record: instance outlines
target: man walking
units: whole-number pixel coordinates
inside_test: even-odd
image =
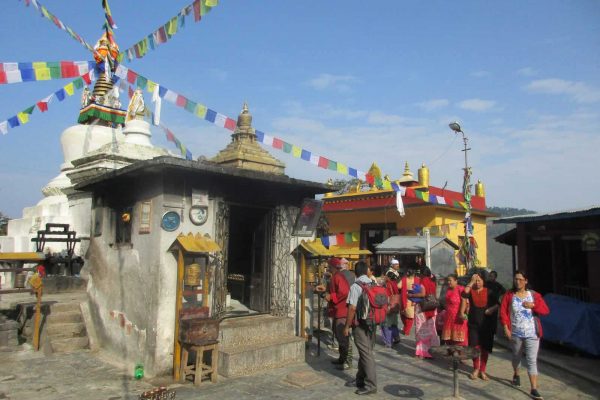
[[[349,291],[349,285],[344,275],[341,271],[342,267],[341,260],[334,257],[329,260],[329,268],[331,275],[329,287],[329,291],[326,295],[327,300],[333,309],[334,315],[334,320],[333,329],[338,342],[339,352],[339,358],[331,362],[339,367],[337,369],[345,370],[351,368],[351,358],[348,357],[349,341],[349,337],[344,335],[343,331],[346,324],[347,308],[347,299]]]
[[[376,325],[369,324],[364,320],[355,319],[357,307],[361,299],[361,295],[363,290],[360,285],[371,285],[372,281],[368,276],[368,265],[362,261],[358,261],[355,266],[356,282],[351,286],[347,301],[348,309],[346,321],[344,329],[344,336],[348,337],[351,325],[355,344],[359,353],[359,358],[358,369],[355,380],[346,383],[347,386],[357,386],[356,394],[361,395],[367,395],[377,393],[375,361],[373,351]]]

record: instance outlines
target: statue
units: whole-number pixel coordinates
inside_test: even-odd
[[[91,100],[91,94],[89,88],[86,86],[83,91],[81,99],[81,108],[84,108],[90,104]]]
[[[135,119],[143,119],[145,112],[145,104],[143,98],[142,90],[138,87],[134,92],[134,93],[130,101],[127,110],[126,122]]]

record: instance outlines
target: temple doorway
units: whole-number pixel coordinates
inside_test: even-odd
[[[228,262],[228,289],[233,303],[240,302],[239,306],[235,307],[239,313],[250,312],[268,312],[270,304],[270,290],[271,228],[272,214],[269,209],[236,205],[231,205],[229,227]]]

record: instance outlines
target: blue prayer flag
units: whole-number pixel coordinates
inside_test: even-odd
[[[20,123],[17,116],[13,116],[7,120],[10,127],[12,128],[16,127],[20,125]]]
[[[310,161],[311,153],[312,152],[302,149],[301,155],[301,159],[305,160],[306,161]]]
[[[23,82],[30,81],[36,81],[35,70],[31,69],[21,69],[21,74],[22,80]]]
[[[217,113],[214,110],[208,109],[207,110],[205,118],[208,121],[214,123],[216,118]]]
[[[165,96],[168,89],[166,87],[160,86],[159,87],[159,97],[164,98],[164,96]]]
[[[329,237],[327,236],[323,236],[325,237],[321,237],[321,241],[324,247],[329,248],[330,243],[329,241]]]
[[[59,101],[63,101],[65,98],[66,93],[64,89],[65,88],[61,88],[61,89],[55,92],[55,95]]]
[[[357,171],[357,170],[351,167],[348,167],[348,174],[353,177],[358,178]]]
[[[255,133],[257,140],[259,143],[263,143],[264,141],[264,132],[256,130]]]

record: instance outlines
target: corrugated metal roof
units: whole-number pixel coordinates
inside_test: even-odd
[[[423,236],[394,236],[375,246],[377,253],[384,253],[389,252],[409,254],[424,254],[426,246],[426,238]],[[455,249],[459,249],[459,246],[445,237],[430,237],[431,249],[443,242],[446,242]]]
[[[511,223],[528,222],[552,220],[586,217],[600,215],[600,205],[595,205],[584,208],[557,211],[553,212],[523,215],[494,219],[492,223]]]
[[[188,235],[180,234],[175,241],[171,247],[172,248],[177,243],[179,243],[185,251],[192,253],[204,253],[217,252],[221,250],[219,245],[210,238],[202,236],[199,233],[194,236],[192,233],[188,233]]]

